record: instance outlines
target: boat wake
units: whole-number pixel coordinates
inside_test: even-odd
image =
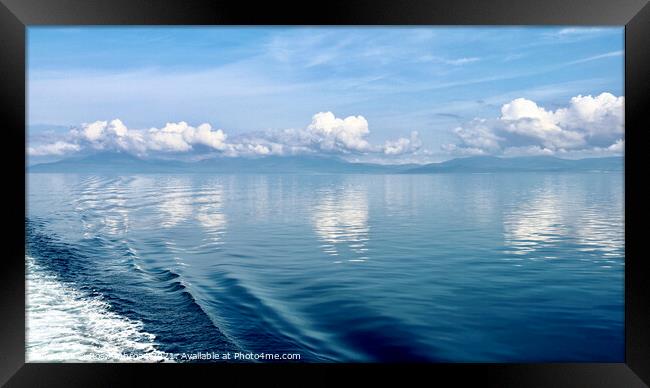
[[[91,296],[60,280],[56,275],[49,272],[35,262],[34,258],[27,256],[26,309],[26,361],[31,362],[154,362],[170,360],[165,353],[157,349],[155,336],[143,330],[142,322],[122,316],[112,311],[110,305],[99,296]]]

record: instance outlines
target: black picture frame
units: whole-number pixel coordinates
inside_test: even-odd
[[[645,0],[564,0],[428,1],[389,1],[383,0],[307,2],[256,2],[228,0],[183,1],[179,0],[0,0],[0,97],[2,101],[4,146],[1,153],[6,182],[3,194],[4,247],[0,272],[0,383],[9,386],[96,386],[152,385],[154,381],[180,381],[188,385],[198,377],[223,385],[225,377],[243,384],[256,378],[268,376],[266,383],[273,385],[281,383],[279,372],[288,372],[282,379],[299,379],[305,385],[324,382],[339,374],[330,372],[361,372],[364,376],[378,378],[397,371],[401,380],[416,372],[431,381],[450,379],[458,384],[470,381],[490,386],[532,386],[639,387],[650,385],[650,287],[646,283],[650,273],[642,245],[645,232],[643,226],[647,198],[644,183],[645,132],[650,131],[650,4]],[[26,27],[38,25],[119,25],[123,24],[157,25],[289,25],[592,25],[625,25],[625,109],[626,133],[625,168],[625,342],[625,363],[521,364],[412,364],[407,365],[375,364],[278,365],[258,364],[245,365],[201,364],[182,365],[158,364],[71,364],[25,363],[25,231],[21,225],[25,222],[25,153],[26,95],[25,79]]]

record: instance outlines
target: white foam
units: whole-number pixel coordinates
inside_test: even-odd
[[[108,304],[99,297],[92,297],[63,282],[54,275],[46,271],[30,257],[26,257],[27,267],[26,296],[26,361],[31,362],[148,362],[169,360],[166,354],[156,349],[155,336],[144,331],[142,322],[124,317],[110,310]]]

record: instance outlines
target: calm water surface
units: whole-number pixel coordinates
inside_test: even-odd
[[[300,353],[303,361],[450,361],[455,362],[622,361],[624,356],[624,205],[622,174],[586,174],[323,175],[125,175],[29,174],[27,191],[28,360],[117,359],[126,352],[154,361],[160,354],[206,352]]]

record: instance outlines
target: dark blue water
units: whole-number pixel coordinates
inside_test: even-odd
[[[207,352],[297,353],[303,361],[430,361],[459,362],[622,361],[624,356],[624,211],[622,174],[518,174],[380,175],[123,175],[29,174],[28,179],[27,249],[28,261],[28,359],[90,359],[89,354],[104,353],[108,360],[126,350],[144,355]]]

